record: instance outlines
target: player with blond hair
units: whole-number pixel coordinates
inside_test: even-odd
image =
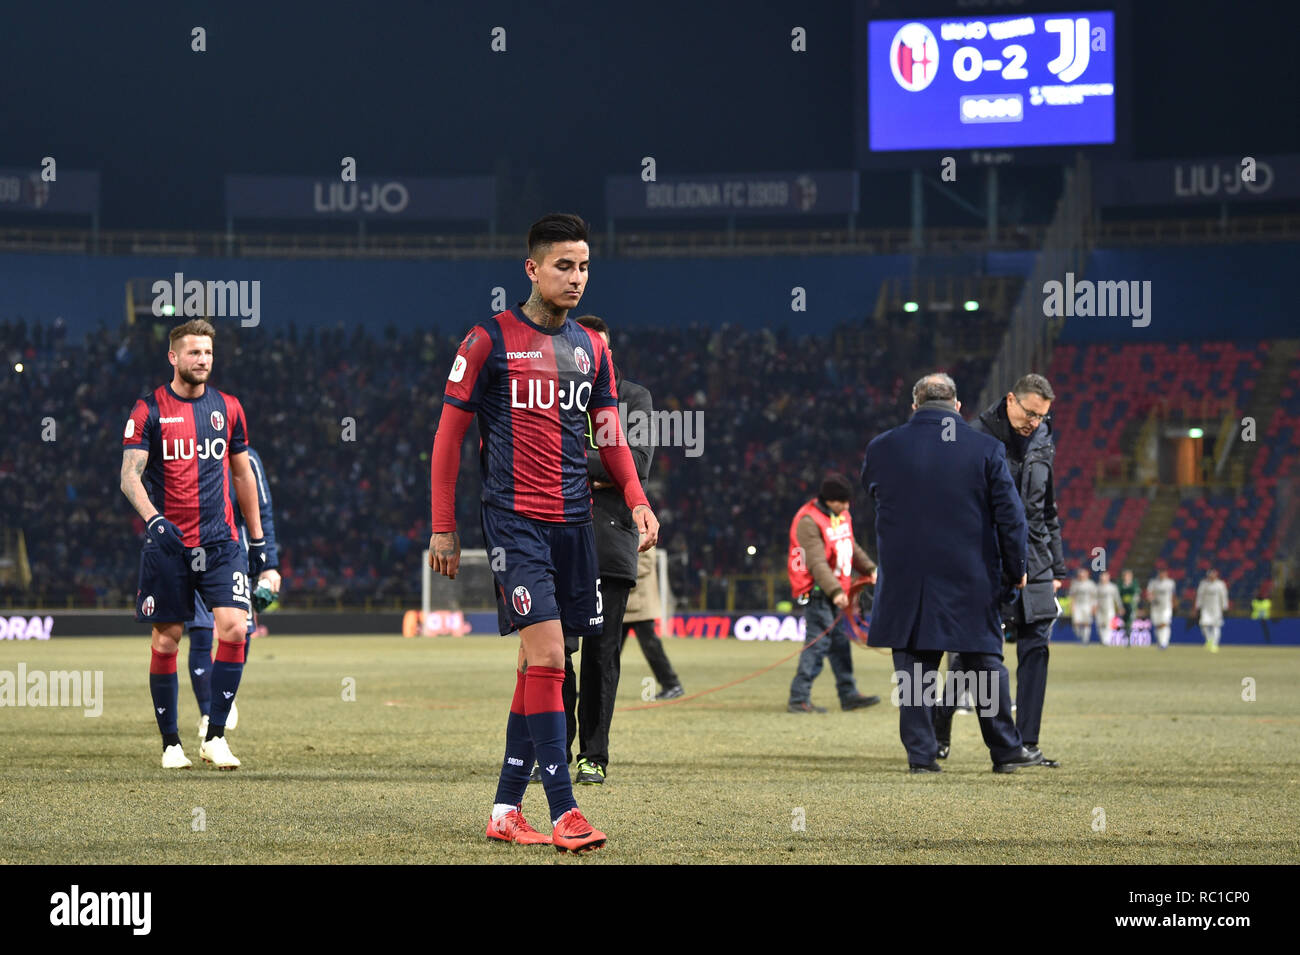
[[[214,328],[201,318],[177,326],[170,331],[168,359],[173,369],[172,380],[136,401],[124,429],[120,488],[145,523],[136,602],[136,620],[152,624],[150,691],[163,746],[162,768],[188,769],[193,764],[184,754],[177,726],[178,687],[177,668],[178,643],[186,621],[194,618],[196,591],[213,613],[218,647],[211,674],[212,706],[199,757],[220,769],[232,770],[240,766],[223,735],[242,675],[246,626],[251,596],[249,572],[256,578],[274,565],[263,536],[255,477],[248,461],[248,433],[244,410],[236,398],[207,385],[214,363]],[[230,501],[231,484],[248,526],[248,553],[244,552]]]

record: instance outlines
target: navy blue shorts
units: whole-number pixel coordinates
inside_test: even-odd
[[[202,596],[196,592],[194,599],[195,612],[193,619],[187,622],[186,627],[187,631],[195,629],[215,629],[215,618],[204,602]],[[251,634],[255,629],[255,613],[249,613],[246,633]]]
[[[247,556],[238,541],[225,541],[204,545],[201,561],[197,548],[186,549],[181,556],[171,557],[150,539],[142,548],[136,606],[137,622],[163,623],[186,622],[195,618],[195,594],[199,594],[208,608],[237,607],[247,611],[251,609]]]
[[[205,603],[201,595],[195,593],[195,610],[193,618],[186,623],[186,630],[199,629],[215,629],[215,623],[213,615]],[[248,547],[244,531],[241,527],[240,545],[245,557],[245,565],[247,562]],[[249,612],[246,633],[251,634],[255,629],[255,614]],[[250,586],[255,588],[256,582],[250,579]]]
[[[602,599],[592,522],[577,524],[538,522],[485,503],[481,509],[481,521],[488,558],[494,574],[500,633],[504,634],[547,620],[560,620],[565,635],[582,636],[599,634],[603,631]]]
[[[202,597],[196,594],[194,599],[195,615],[186,625],[187,629],[201,628],[206,629],[214,629],[215,620],[212,613],[203,602]]]

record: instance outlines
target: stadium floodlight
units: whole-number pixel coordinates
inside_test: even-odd
[[[906,301],[903,306],[904,312],[913,313],[919,311],[919,306],[917,302],[913,301]]]
[[[749,545],[746,549],[747,554],[752,557],[756,554],[756,547],[753,545]]]
[[[1201,439],[1204,435],[1204,430],[1198,427],[1188,428],[1188,437],[1194,439]]]
[[[175,315],[175,307],[170,304],[164,304],[161,309],[163,315],[170,317]]]
[[[978,311],[979,307],[979,303],[974,300],[968,300],[964,302],[964,309],[968,312]]]
[[[19,362],[14,364],[14,368],[15,372],[20,374],[24,371],[24,367],[23,363]]]

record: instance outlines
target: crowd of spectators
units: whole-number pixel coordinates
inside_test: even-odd
[[[660,447],[655,454],[650,493],[663,527],[675,592],[690,600],[705,579],[784,571],[789,518],[832,468],[856,477],[867,440],[906,417],[917,360],[910,344],[860,319],[821,335],[721,326],[614,330],[615,360],[621,372],[651,389],[656,409],[700,413],[696,447]],[[211,385],[238,396],[247,411],[251,443],[259,450],[271,482],[287,593],[358,604],[368,599],[418,602],[421,556],[429,535],[429,454],[441,407],[443,385],[464,327],[398,333],[394,328],[247,329],[220,323]],[[144,322],[99,330],[73,342],[58,322],[29,326],[20,320],[0,322],[0,395],[8,423],[0,437],[0,529],[23,529],[32,576],[31,592],[4,595],[56,604],[127,606],[134,597],[142,523],[118,490],[122,429],[135,400],[168,380],[167,325]],[[479,547],[477,434],[471,429],[464,448],[457,510],[464,548]],[[977,363],[950,370],[970,395],[983,383]]]

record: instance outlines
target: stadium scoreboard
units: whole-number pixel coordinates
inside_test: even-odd
[[[1116,146],[1117,140],[1116,16],[1113,10],[860,21],[857,108],[859,159],[922,151],[1007,150],[1047,147]]]

